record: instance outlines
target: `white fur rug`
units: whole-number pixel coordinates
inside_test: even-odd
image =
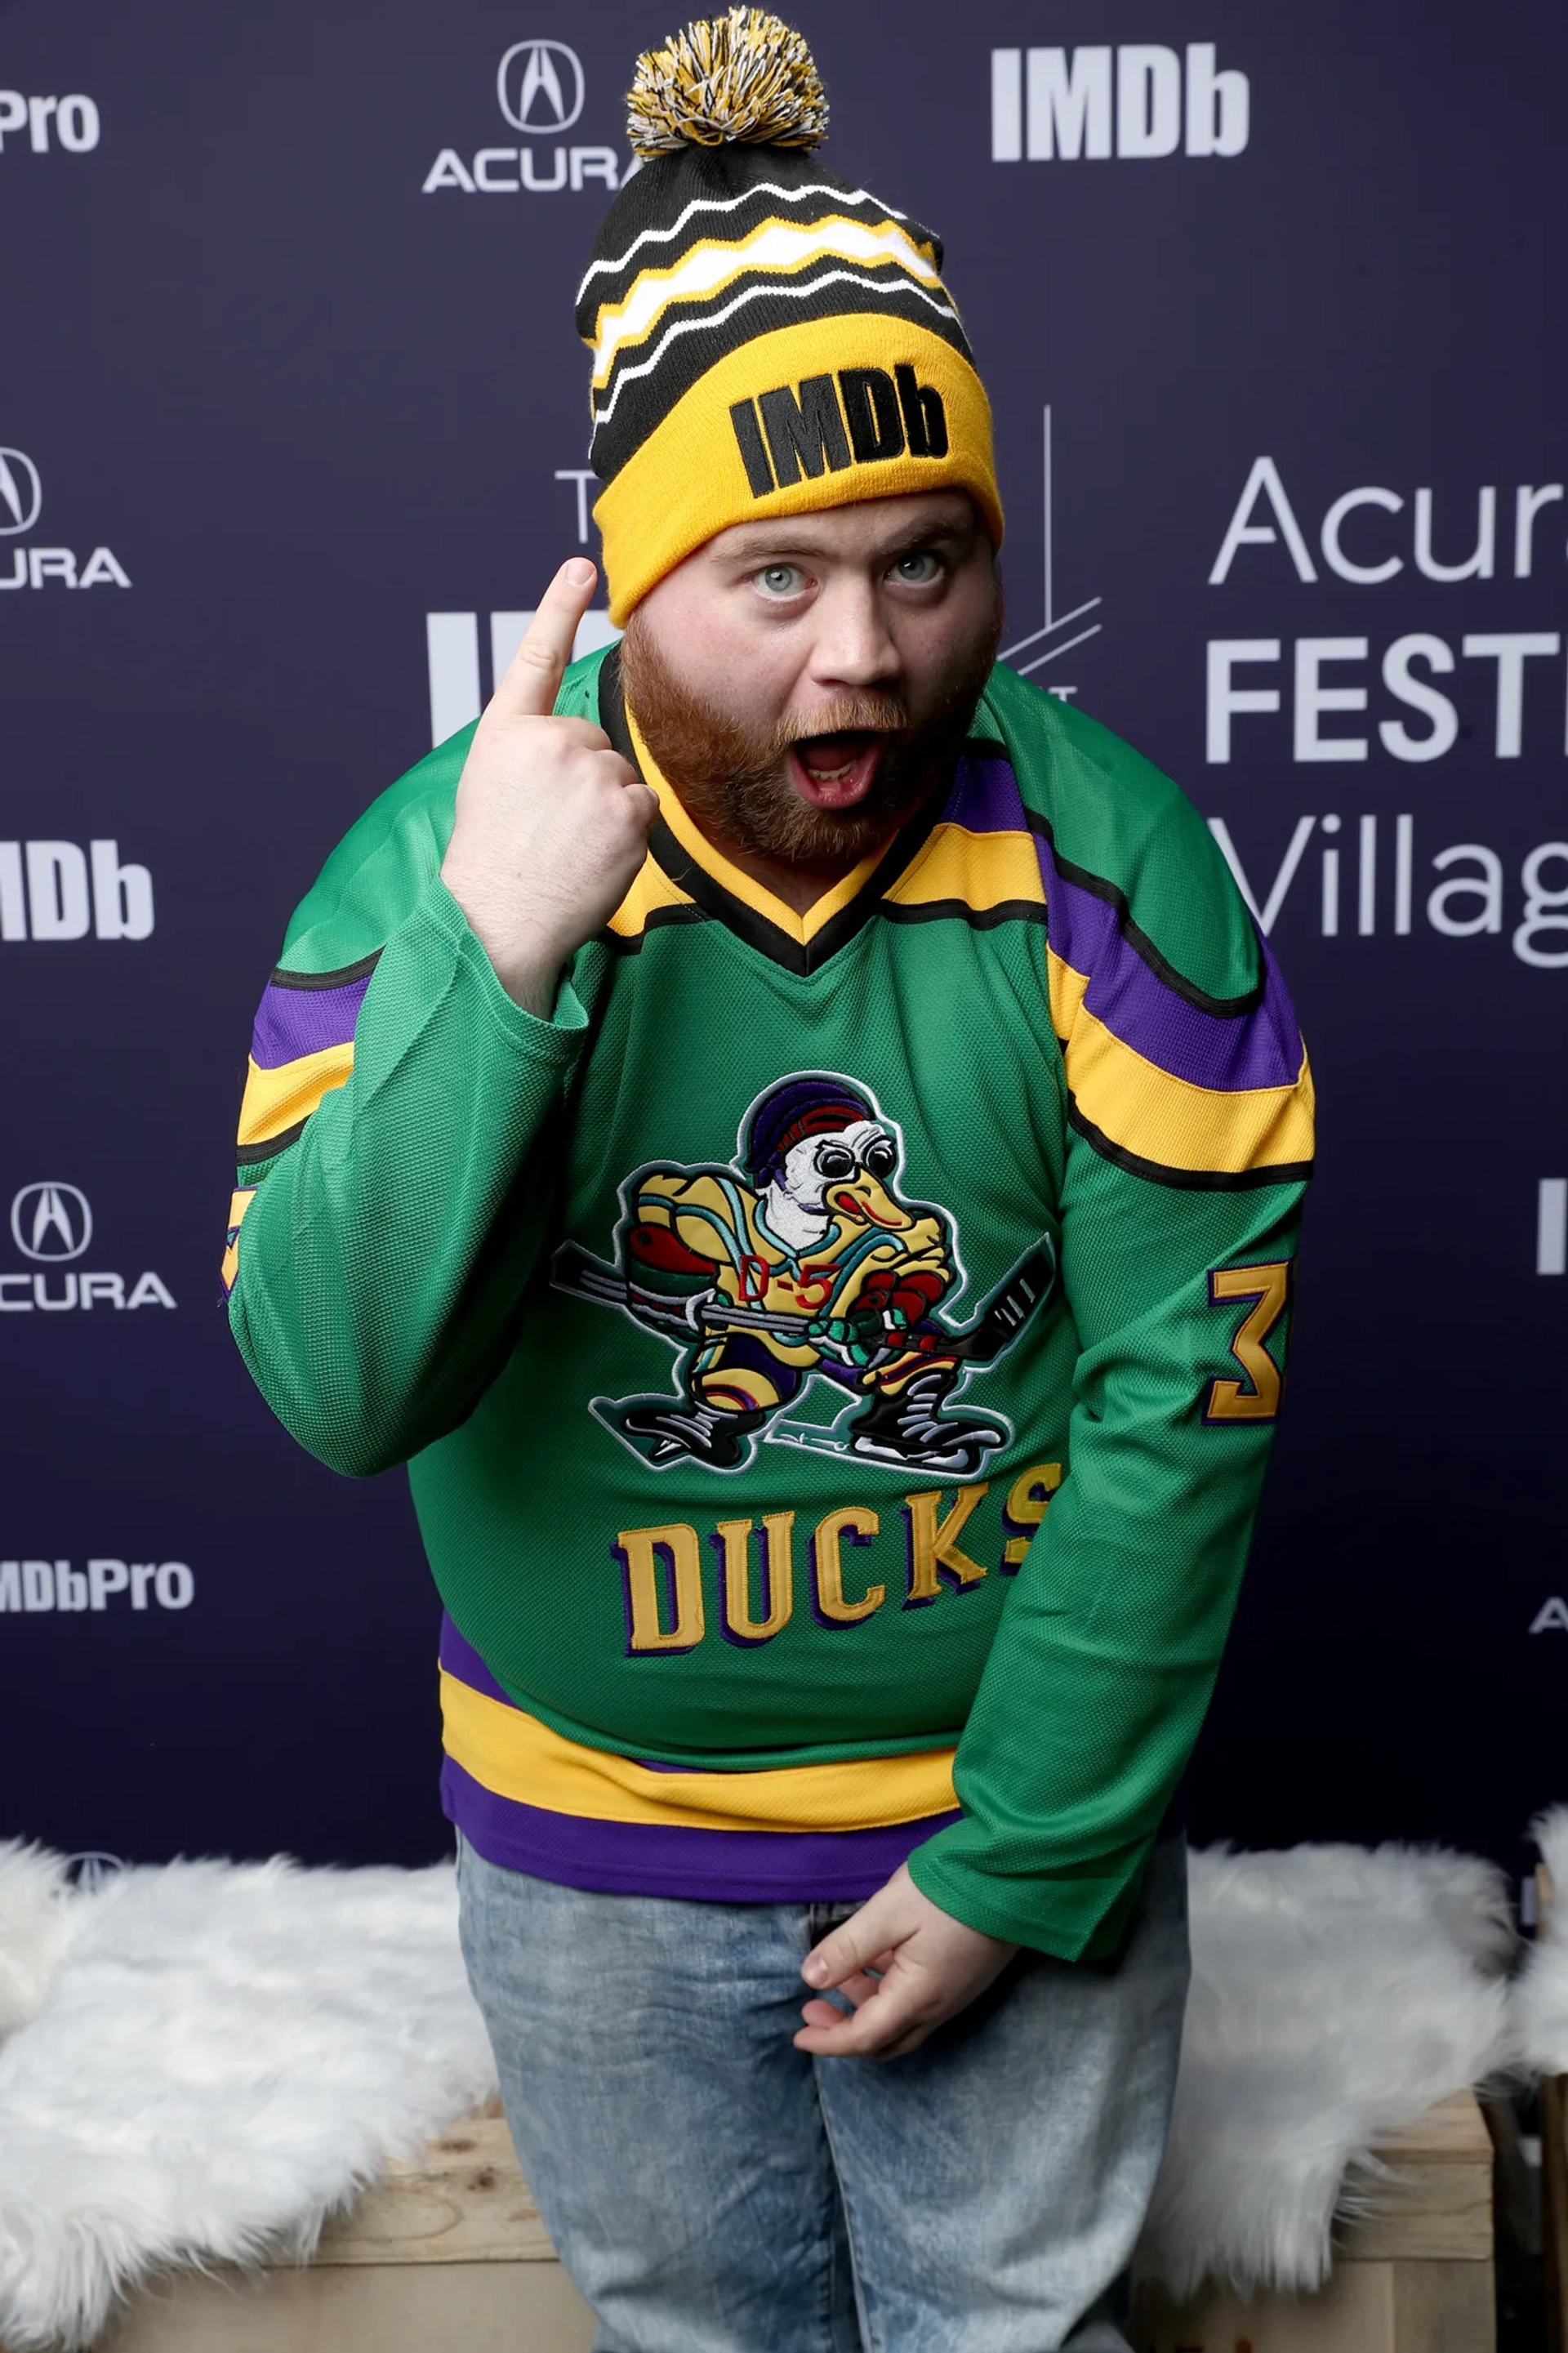
[[[1313,2288],[1328,2275],[1335,2216],[1365,2211],[1377,2198],[1379,2137],[1509,2063],[1513,2045],[1505,1975],[1515,1945],[1504,1876],[1489,1862],[1445,1852],[1327,1845],[1263,1854],[1197,1853],[1191,1858],[1193,1979],[1171,2138],[1138,2261],[1141,2271],[1186,2295],[1207,2275],[1240,2287]]]
[[[63,1947],[66,1914],[61,1899],[65,1891],[65,1860],[36,1846],[0,1843],[0,2037],[10,2033],[41,2009]]]
[[[0,1846],[0,2341],[13,2353],[89,2345],[120,2295],[161,2268],[308,2255],[328,2212],[495,2090],[489,2046],[462,1976],[452,1869],[305,1872],[290,1864],[182,1863],[129,1871],[89,1894],[65,1890],[60,1862],[33,1848]],[[1194,1978],[1173,2138],[1143,2251],[1143,2268],[1184,2291],[1205,2274],[1305,2287],[1324,2275],[1335,2209],[1375,2190],[1377,2137],[1504,2063],[1511,2044],[1500,1975],[1511,1946],[1500,1873],[1454,1855],[1322,1847],[1253,1856],[1193,1858]]]
[[[1517,2014],[1522,2061],[1532,2075],[1568,2074],[1568,1807],[1559,1807],[1541,1816],[1532,1826],[1532,1833],[1554,1887],[1552,1906],[1521,1970],[1516,1991]]]
[[[0,2049],[0,2340],[11,2353],[90,2344],[121,2293],[166,2266],[308,2255],[326,2216],[382,2171],[389,2156],[412,2156],[447,2122],[484,2103],[497,2088],[489,2043],[463,1977],[452,1868],[304,1871],[280,1858],[258,1866],[195,1862],[129,1870],[89,1894],[57,1894],[62,1869],[55,1857],[0,1848],[0,2001],[16,2030]]]

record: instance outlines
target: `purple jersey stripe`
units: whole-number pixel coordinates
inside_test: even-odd
[[[1293,1085],[1300,1072],[1302,1044],[1288,997],[1266,943],[1261,943],[1266,987],[1259,1005],[1248,1013],[1219,1016],[1194,1006],[1169,987],[1126,940],[1115,908],[1101,897],[1060,873],[1049,841],[1035,837],[1047,906],[1049,945],[1075,971],[1090,976],[1085,1004],[1121,1041],[1171,1075],[1221,1092]],[[1005,758],[967,754],[961,759],[942,818],[974,833],[1032,831],[1011,765]]]
[[[506,1705],[514,1707],[518,1704],[495,1678],[479,1653],[461,1633],[447,1613],[443,1612],[439,1647],[439,1662],[442,1668],[469,1687]]]
[[[259,1068],[273,1069],[305,1055],[353,1041],[357,1018],[371,976],[368,973],[359,979],[322,989],[297,989],[268,983],[255,1017],[251,1053]]]
[[[1050,844],[1041,838],[1037,844],[1047,905],[1047,938],[1052,951],[1076,972],[1090,976],[1084,1004],[1120,1041],[1170,1075],[1205,1088],[1225,1092],[1294,1086],[1300,1075],[1304,1050],[1290,1003],[1267,943],[1259,939],[1265,979],[1262,999],[1250,1012],[1220,1016],[1194,1006],[1165,984],[1125,939],[1115,908],[1093,892],[1060,875]]]
[[[605,1821],[534,1808],[488,1790],[448,1757],[443,1764],[441,1792],[445,1814],[487,1861],[579,1889],[718,1901],[783,1902],[860,1901],[874,1894],[919,1844],[962,1816],[956,1810],[894,1826],[836,1832],[754,1832]]]
[[[958,825],[973,833],[1005,831],[1028,833],[1029,827],[1012,766],[1005,758],[965,754],[960,759],[950,796],[942,814],[942,821]]]

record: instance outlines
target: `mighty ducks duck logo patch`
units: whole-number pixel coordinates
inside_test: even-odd
[[[953,1323],[939,1310],[964,1283],[953,1221],[944,1210],[901,1198],[901,1134],[866,1089],[833,1072],[793,1074],[756,1098],[743,1120],[731,1165],[645,1165],[623,1187],[614,1261],[598,1260],[570,1240],[555,1252],[552,1279],[562,1291],[618,1309],[669,1343],[678,1356],[674,1393],[594,1400],[593,1411],[616,1436],[658,1470],[692,1460],[724,1472],[742,1470],[753,1458],[758,1439],[966,1479],[1014,1436],[1005,1418],[973,1409],[965,1394],[973,1373],[1002,1357],[1053,1292],[1057,1261],[1048,1237],[1026,1255],[967,1323]],[[791,1416],[817,1378],[848,1397],[828,1421]]]

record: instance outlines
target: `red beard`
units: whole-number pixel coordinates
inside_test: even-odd
[[[874,691],[841,694],[806,716],[760,725],[700,702],[673,674],[652,644],[640,611],[633,611],[620,647],[627,703],[657,765],[702,830],[747,852],[810,867],[848,870],[889,839],[950,778],[994,657],[1001,616],[930,717],[913,724],[901,696]],[[868,788],[851,807],[837,810],[812,805],[796,788],[789,774],[789,749],[816,737],[868,734],[880,739],[880,755]]]

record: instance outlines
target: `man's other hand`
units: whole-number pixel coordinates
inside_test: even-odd
[[[940,1908],[919,1890],[905,1865],[893,1877],[849,1919],[816,1945],[803,1965],[802,1976],[821,1992],[834,1988],[855,2005],[849,2016],[826,2000],[808,2000],[802,2008],[806,2025],[793,2037],[795,2048],[821,2055],[895,2057],[917,2048],[935,2028],[961,2010],[995,1978],[1019,1947],[970,1928]]]
[[[643,861],[658,800],[595,723],[552,713],[576,630],[596,585],[596,569],[586,558],[573,558],[553,577],[510,665],[479,723],[458,789],[454,828],[441,871],[443,881],[485,948],[505,990],[521,1007],[542,1018],[550,1018],[562,966],[602,928],[627,892]]]

